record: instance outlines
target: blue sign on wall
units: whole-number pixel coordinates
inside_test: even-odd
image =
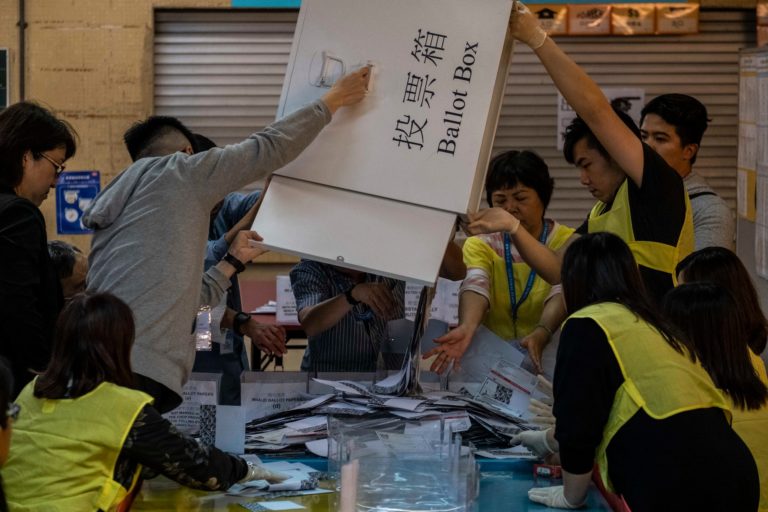
[[[56,187],[56,210],[57,234],[89,234],[93,232],[82,225],[83,212],[88,208],[100,190],[100,173],[96,171],[68,171],[61,174]]]

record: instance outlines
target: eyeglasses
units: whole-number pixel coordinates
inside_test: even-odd
[[[12,402],[13,403],[10,403],[7,411],[6,412],[6,417],[11,419],[15,422],[18,418],[21,409],[20,405],[17,404]]]
[[[63,163],[59,163],[54,160],[45,154],[43,153],[38,154],[47,160],[54,166],[55,170],[56,177],[58,177],[61,173],[65,171],[66,167],[67,166]]]

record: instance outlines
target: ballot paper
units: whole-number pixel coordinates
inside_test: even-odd
[[[519,367],[504,360],[499,360],[488,374],[477,396],[478,399],[494,407],[500,408],[519,418],[529,418],[531,414],[528,409],[530,399],[533,394],[538,382],[536,376]]]
[[[305,509],[305,507],[294,502],[288,501],[263,501],[259,502],[239,504],[246,509],[253,512],[275,511],[296,510]]]

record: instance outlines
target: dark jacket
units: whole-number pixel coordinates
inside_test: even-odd
[[[60,282],[48,254],[45,220],[39,209],[31,202],[14,194],[10,189],[0,189],[0,355],[6,357],[10,362],[14,378],[13,398],[34,376],[29,370],[43,371],[50,359],[56,319],[63,305],[63,299]]]

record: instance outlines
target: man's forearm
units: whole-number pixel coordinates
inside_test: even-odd
[[[352,307],[342,293],[338,295],[314,306],[307,307],[301,310],[298,315],[300,323],[308,336],[315,336],[335,326],[350,311]]]

